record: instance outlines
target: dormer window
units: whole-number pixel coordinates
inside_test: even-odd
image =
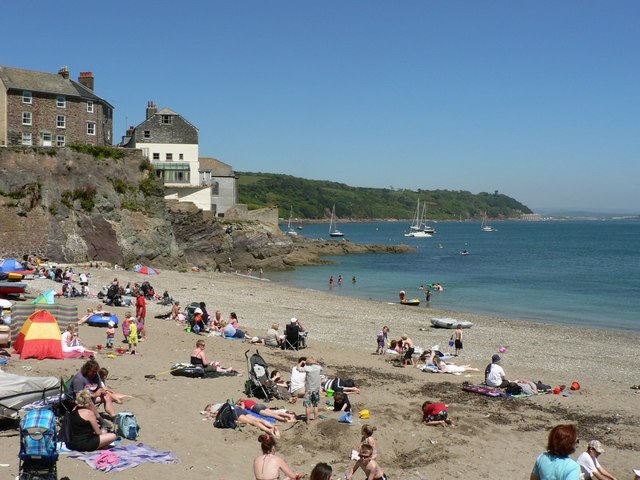
[[[172,122],[172,120],[171,115],[162,115],[161,118],[161,123],[166,125],[170,125]]]
[[[27,104],[32,104],[32,92],[30,91],[23,91],[22,96],[22,103]]]
[[[58,108],[66,108],[66,97],[61,95],[60,94],[57,98],[56,104]]]

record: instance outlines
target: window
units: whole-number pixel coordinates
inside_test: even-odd
[[[170,115],[162,115],[161,118],[161,123],[164,124],[168,125],[172,123],[172,119]]]
[[[147,139],[151,138],[151,132],[149,130],[145,130],[143,133],[143,138]]]
[[[184,156],[181,152],[179,155],[179,160],[184,160]]]
[[[158,153],[153,153],[153,160],[160,160],[160,154]]]
[[[42,146],[47,147],[51,147],[52,145],[52,134],[48,132],[42,132],[41,134]]]
[[[56,146],[59,147],[65,147],[65,136],[63,135],[57,135],[56,140]]]
[[[22,142],[21,140],[22,145],[31,146],[32,144],[32,134],[27,132],[23,132],[22,135]]]
[[[91,135],[92,136],[96,134],[95,130],[96,124],[93,122],[87,122],[87,135]]]
[[[66,128],[66,117],[63,115],[58,115],[57,118],[56,125],[57,123],[57,128]]]
[[[66,108],[66,100],[65,96],[59,95],[58,97],[57,95],[57,100],[56,104],[58,108]]]
[[[32,104],[32,92],[28,91],[23,91],[22,96],[22,103],[27,104]]]
[[[25,125],[32,125],[32,113],[30,112],[23,112],[22,115],[22,124]]]
[[[167,161],[171,161],[173,160],[173,156],[172,153],[167,153],[166,155],[166,159]]]
[[[94,102],[89,100],[87,102],[87,112],[90,113],[94,113]]]
[[[178,172],[175,172],[175,180],[178,182],[184,182],[184,178],[185,178],[184,172],[180,171],[176,171]]]

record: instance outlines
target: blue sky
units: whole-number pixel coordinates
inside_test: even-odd
[[[115,106],[114,138],[120,139],[127,125],[143,122],[148,99],[179,113],[200,129],[200,156],[215,156],[240,171],[261,171],[337,181],[356,186],[464,190],[475,192],[500,190],[534,209],[571,208],[640,212],[640,28],[640,2],[634,1],[351,1],[124,1],[95,2],[87,9],[77,2],[32,1],[3,4],[0,65],[54,72],[66,64],[76,79],[79,71],[94,71],[97,93]]]

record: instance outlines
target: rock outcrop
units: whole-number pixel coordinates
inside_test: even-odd
[[[2,148],[0,154],[0,257],[21,257],[28,253],[62,262],[77,263],[89,261],[100,261],[129,266],[137,262],[175,268],[200,268],[243,271],[249,268],[269,270],[291,269],[296,266],[326,263],[321,256],[351,253],[379,252],[400,253],[413,250],[406,246],[360,245],[347,242],[311,240],[302,237],[292,238],[282,233],[277,224],[277,210],[254,211],[246,213],[246,209],[238,208],[236,217],[216,218],[190,204],[164,200],[162,186],[157,183],[152,167],[139,151],[127,151],[123,158],[100,159],[68,149]]]

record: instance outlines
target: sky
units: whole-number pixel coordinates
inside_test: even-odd
[[[114,138],[120,140],[127,126],[143,122],[148,100],[179,113],[199,129],[200,156],[214,156],[239,171],[282,173],[305,178],[336,181],[353,186],[405,189],[441,189],[505,193],[533,209],[582,209],[640,214],[640,2],[633,0],[610,2],[586,0],[550,1],[325,0],[321,1],[136,0],[83,3],[33,0],[3,4],[3,25],[0,31],[0,65],[55,73],[66,65],[75,80],[81,70],[95,73],[95,93],[114,105]]]

